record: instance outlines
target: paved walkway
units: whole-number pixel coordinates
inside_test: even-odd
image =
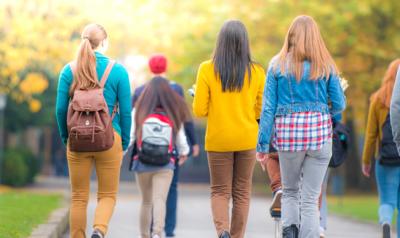
[[[191,237],[192,238],[209,238],[216,237],[213,225],[209,202],[208,190],[206,186],[194,185],[185,185],[181,187],[179,200],[179,217],[178,228],[176,234],[177,238]],[[119,198],[114,215],[111,221],[109,232],[107,237],[114,238],[123,238],[138,237],[138,218],[140,198],[137,192],[135,184],[133,183],[122,183]],[[327,238],[375,238],[380,237],[379,227],[377,225],[361,223],[331,215],[329,217],[329,228],[327,234]],[[246,238],[273,238],[274,224],[267,214],[267,209],[270,203],[267,198],[253,197],[249,216],[249,220],[246,234]],[[93,216],[96,203],[94,194],[92,194],[88,210],[88,232],[91,231],[90,224],[92,224]]]

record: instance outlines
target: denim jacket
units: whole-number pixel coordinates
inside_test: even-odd
[[[263,96],[263,104],[260,122],[257,149],[258,152],[268,153],[273,131],[275,116],[284,115],[292,113],[305,112],[309,111],[325,113],[330,113],[332,117],[336,117],[345,109],[346,103],[346,99],[343,91],[340,85],[339,76],[333,73],[329,78],[321,78],[317,80],[310,80],[310,62],[305,61],[303,65],[303,75],[301,80],[297,81],[294,75],[281,74],[279,66],[274,67],[274,58],[270,64],[267,74],[267,79]],[[332,104],[328,107],[328,100]]]
[[[394,141],[396,144],[400,155],[400,67],[399,67],[392,95],[390,110],[390,118]]]

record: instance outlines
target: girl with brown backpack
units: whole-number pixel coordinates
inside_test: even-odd
[[[97,24],[89,24],[83,30],[81,43],[76,60],[64,67],[60,74],[57,92],[56,113],[60,134],[67,147],[67,155],[71,186],[70,232],[72,238],[86,238],[86,212],[88,203],[90,187],[90,178],[93,167],[95,167],[98,180],[97,206],[94,220],[92,238],[103,238],[107,231],[109,222],[114,210],[118,188],[123,151],[128,147],[130,134],[131,120],[131,95],[128,74],[124,67],[104,55],[108,45],[107,33],[103,27]]]

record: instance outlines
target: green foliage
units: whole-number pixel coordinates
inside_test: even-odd
[[[18,187],[25,185],[27,183],[28,179],[29,170],[27,165],[24,160],[23,156],[15,151],[9,151],[9,150],[5,152],[4,159],[2,162],[1,176],[2,180],[1,178],[2,183],[8,185]]]
[[[7,149],[5,152],[2,163],[1,171],[1,182],[4,184],[16,187],[20,187],[29,184],[33,182],[35,177],[39,171],[40,165],[38,160],[32,153],[32,152],[25,148],[15,148],[11,149]]]
[[[363,221],[374,222],[378,222],[378,212],[379,202],[377,196],[367,195],[361,195],[357,196],[353,196],[335,197],[333,196],[328,198],[328,203],[329,211],[336,214],[352,218]]]
[[[34,180],[35,176],[39,173],[41,166],[41,161],[36,157],[34,155],[29,149],[25,148],[19,148],[18,151],[21,155],[23,159],[25,164],[27,165],[28,169],[27,183],[29,184],[34,182]]]
[[[61,199],[61,195],[46,195],[30,193],[9,192],[7,193],[0,193],[0,215],[1,219],[0,226],[0,237],[9,238],[24,238],[29,236],[34,227],[46,221],[51,211],[60,206]]]
[[[21,108],[32,108],[32,100],[39,100],[45,113],[39,116],[47,126],[54,117],[50,116],[54,107],[54,94],[58,74],[64,64],[73,59],[74,53],[78,47],[81,28],[88,22],[98,22],[106,27],[110,40],[109,56],[122,59],[128,55],[148,55],[155,52],[163,52],[170,58],[168,77],[190,87],[195,81],[197,69],[201,62],[211,57],[218,32],[225,20],[234,18],[242,20],[248,28],[254,59],[266,67],[271,58],[280,50],[287,30],[294,17],[301,14],[307,14],[313,16],[319,24],[321,32],[344,77],[349,80],[348,101],[354,111],[357,128],[364,128],[369,95],[378,88],[389,62],[399,56],[400,50],[400,1],[396,0],[349,0],[345,1],[327,0],[308,0],[304,1],[282,0],[201,0],[191,1],[175,0],[165,1],[119,0],[112,4],[105,0],[94,1],[88,0],[53,1],[43,0],[19,1],[6,0],[0,2],[0,60],[0,75],[3,79],[0,83],[0,91],[4,90],[19,103],[24,100],[30,103],[30,107],[21,105]],[[49,88],[43,93],[26,94],[17,87],[32,72],[41,73],[49,82]],[[31,117],[25,109],[19,116]],[[40,122],[33,120],[32,124],[36,125]]]

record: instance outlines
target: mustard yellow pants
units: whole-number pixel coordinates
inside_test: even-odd
[[[72,152],[67,148],[67,155],[71,187],[70,229],[71,238],[86,238],[87,211],[90,189],[90,178],[94,164],[96,171],[98,183],[97,200],[98,201],[95,213],[93,228],[99,230],[104,234],[106,234],[109,222],[115,206],[119,183],[120,174],[120,170],[123,154],[121,139],[118,133],[114,133],[115,139],[113,147],[107,151],[97,152]]]

